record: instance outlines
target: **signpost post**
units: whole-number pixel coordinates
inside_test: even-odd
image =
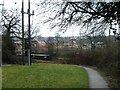
[[[25,46],[24,35],[24,1],[22,0],[22,12],[21,10],[22,16],[22,59],[23,65],[25,64],[24,60],[25,62],[24,58],[25,54],[24,55],[25,51],[24,53],[25,49],[24,50]]]
[[[33,15],[34,15],[34,10],[32,14],[30,12],[30,0],[28,0],[28,38],[29,36],[28,42],[29,42],[28,55],[29,65],[32,65],[31,56],[31,37],[30,24],[30,16]]]
[[[28,11],[26,12],[24,12],[24,1],[22,0],[22,39],[23,39],[22,43],[23,47],[22,50],[22,54],[23,56],[22,57],[24,61],[24,14],[28,14],[28,42],[29,44],[27,52],[28,50],[28,64],[29,66],[32,65],[31,56],[31,35],[30,26],[31,28],[30,23],[30,16],[33,15],[34,15],[34,10],[31,15],[30,10],[30,0],[28,0]]]

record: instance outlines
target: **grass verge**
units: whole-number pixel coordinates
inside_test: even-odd
[[[5,66],[2,68],[3,72],[2,81],[2,87],[5,88],[88,88],[88,75],[86,71],[83,68],[71,65],[55,64],[35,64],[31,66],[24,66],[20,65],[16,66]]]

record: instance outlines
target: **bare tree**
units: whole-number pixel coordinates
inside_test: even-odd
[[[120,26],[119,21],[120,23],[120,8],[119,10],[120,6],[119,7],[120,2],[89,2],[69,0],[44,0],[42,1],[37,3],[38,9],[38,11],[40,7],[41,9],[39,10],[43,12],[38,13],[40,14],[44,12],[44,17],[45,22],[49,22],[50,20],[50,25],[52,22],[52,28],[58,26],[59,26],[61,31],[64,30],[64,31],[73,24],[79,25],[86,26],[90,27],[92,29],[88,29],[89,31],[89,33],[98,32],[101,34],[102,33],[106,30],[111,27],[111,24],[115,24],[116,23]],[[94,22],[94,26],[93,24]]]
[[[14,37],[16,37],[21,40],[22,38],[22,30],[21,26],[22,28],[21,24],[21,20],[22,16],[21,18],[21,13],[19,9],[17,10],[18,9],[5,10],[4,8],[2,17],[3,21],[2,20],[3,24],[3,27],[6,29],[2,32],[5,33],[9,34],[9,36]],[[37,34],[39,30],[36,26],[32,25],[35,23],[33,23],[33,19],[32,18],[31,29],[31,35],[33,39]],[[28,26],[27,23],[24,27],[26,28],[24,29],[25,33],[24,32],[26,39],[28,36]]]
[[[5,29],[6,30],[2,32],[5,33],[10,37],[12,33],[13,34],[16,36],[19,36],[16,34],[21,34],[20,29],[21,25],[20,24],[20,15],[17,11],[12,9],[13,10],[3,10],[3,14],[2,17],[3,19],[2,23],[3,21],[3,26]]]

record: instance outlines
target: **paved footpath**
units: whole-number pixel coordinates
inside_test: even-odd
[[[107,83],[106,82],[100,75],[98,72],[90,68],[86,67],[84,67],[82,68],[86,68],[84,69],[88,72],[89,78],[89,84],[90,86],[88,87],[93,88],[107,88],[105,89],[110,90]]]

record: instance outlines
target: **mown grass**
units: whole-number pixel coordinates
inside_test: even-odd
[[[0,66],[0,89],[2,89],[2,68]]]
[[[36,65],[28,66],[24,66],[20,65],[16,66],[6,66],[2,68],[2,74],[3,72],[2,81],[2,87],[5,88],[88,88],[88,75],[86,71],[83,68],[71,65],[54,64],[34,64]]]

